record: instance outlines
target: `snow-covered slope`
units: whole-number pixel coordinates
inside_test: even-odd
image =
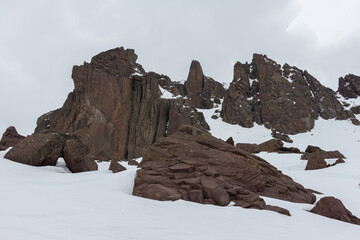
[[[350,224],[316,215],[308,212],[313,206],[306,204],[298,204],[267,198],[266,203],[282,206],[290,210],[291,218],[271,211],[204,205],[184,201],[162,202],[131,196],[134,178],[136,174],[136,167],[124,164],[128,170],[115,174],[107,170],[109,163],[103,162],[99,163],[99,171],[74,174],[70,173],[62,160],[54,167],[31,167],[3,159],[4,152],[0,152],[0,239],[9,240],[47,240],[56,239],[67,240],[146,239],[239,239],[325,239],[360,239],[360,226]],[[258,154],[305,186],[325,193],[317,198],[330,195],[341,199],[345,205],[353,214],[360,216],[360,159],[358,154],[360,145],[360,129],[346,121],[318,120],[313,131],[291,137],[295,142],[288,145],[298,147],[303,151],[308,144],[316,145],[326,150],[340,150],[347,158],[346,163],[322,170],[304,171],[306,161],[300,160],[300,154],[274,154],[264,153]],[[259,143],[271,138],[270,131],[262,126],[247,129],[227,124],[219,119],[215,120],[210,118],[214,110],[205,110],[204,113],[214,135],[225,140],[231,135],[236,142],[248,142]]]

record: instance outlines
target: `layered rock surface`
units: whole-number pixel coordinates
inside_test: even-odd
[[[350,112],[345,110],[342,105],[337,99],[334,92],[330,89],[325,87],[306,71],[285,64],[283,67],[267,57],[266,55],[254,54],[252,62],[243,64],[237,62],[234,67],[234,78],[224,98],[221,115],[224,121],[233,124],[238,124],[244,127],[252,127],[254,123],[263,124],[267,127],[282,133],[293,134],[305,132],[313,128],[314,122],[319,116],[325,119],[337,118],[338,119],[346,119],[353,116]]]
[[[38,119],[35,132],[39,132],[45,129],[50,129],[67,133],[74,133],[81,136],[90,149],[90,154],[94,156],[101,156],[110,159],[129,159],[142,156],[144,149],[152,144],[159,138],[175,132],[181,124],[190,124],[203,129],[209,129],[202,115],[193,108],[187,105],[185,98],[162,99],[159,82],[166,83],[164,76],[152,72],[146,73],[142,67],[136,63],[137,56],[132,49],[116,48],[99,54],[92,58],[91,62],[73,68],[72,76],[75,88],[69,95],[62,108],[45,114]]]
[[[182,199],[202,203],[214,204],[223,206],[227,205],[232,201],[238,206],[262,209],[267,208],[265,203],[260,196],[265,196],[290,201],[304,203],[311,203],[315,202],[315,197],[311,192],[282,173],[264,160],[248,153],[212,136],[208,133],[190,126],[183,126],[179,131],[165,138],[158,139],[156,143],[147,149],[139,166],[132,195],[159,200],[175,200]]]

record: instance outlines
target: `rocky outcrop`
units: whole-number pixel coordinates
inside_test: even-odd
[[[203,74],[202,68],[199,62],[194,60],[191,64],[189,74],[186,83],[185,82],[187,96],[190,98],[192,106],[196,108],[208,109],[213,108],[214,103],[220,104],[220,99],[224,98],[225,93],[225,89],[222,85],[211,78],[207,77]]]
[[[337,118],[339,120],[348,118],[350,113],[346,111],[336,97],[334,92],[330,89],[325,87],[306,71],[285,64],[283,67],[267,57],[266,55],[254,54],[252,62],[243,64],[237,62],[234,67],[234,78],[224,98],[221,115],[224,121],[233,124],[238,124],[244,127],[251,127],[256,123],[285,134],[294,134],[308,131],[312,129],[314,125],[314,120],[320,116],[325,119]]]
[[[113,172],[113,173],[117,173],[125,170],[127,169],[119,163],[119,162],[115,160],[111,160],[109,167],[109,170]]]
[[[315,196],[308,190],[285,175],[261,158],[234,147],[223,141],[213,137],[208,133],[190,126],[184,126],[175,133],[165,138],[158,139],[145,153],[136,175],[133,195],[158,200],[176,200],[180,199],[202,203],[225,206],[232,202],[237,206],[262,209],[270,209],[260,196],[265,196],[290,201],[304,203],[311,203],[315,202]]]
[[[146,73],[142,67],[136,63],[137,56],[132,49],[116,48],[99,54],[92,58],[91,62],[73,68],[72,76],[75,88],[69,95],[62,108],[45,114],[38,119],[35,132],[39,132],[45,129],[49,129],[67,133],[74,133],[80,136],[89,147],[91,155],[95,157],[104,157],[108,159],[130,159],[142,156],[145,148],[151,145],[159,138],[174,133],[181,124],[189,124],[204,129],[208,128],[203,115],[187,104],[187,100],[181,97],[168,99],[162,97],[160,89],[160,82],[166,85],[166,77],[152,72]],[[179,93],[183,91],[179,86]]]
[[[358,76],[351,74],[349,74],[344,77],[339,78],[338,91],[343,97],[348,98],[357,98],[359,95],[360,97],[360,76]]]
[[[330,218],[350,223],[360,225],[360,219],[353,215],[343,204],[339,199],[332,197],[324,197],[317,202],[315,207],[314,208],[310,210],[310,212]]]
[[[77,172],[92,171],[97,170],[97,165],[94,160],[91,160],[88,156],[89,150],[79,137],[73,134],[69,135],[57,132],[47,130],[39,133],[32,134],[13,147],[4,157],[5,158],[20,163],[35,166],[55,166],[59,157],[63,157],[67,166],[71,172],[75,173]]]
[[[2,137],[0,141],[0,150],[6,150],[7,148],[15,146],[18,143],[23,139],[25,138],[25,137],[19,134],[14,126],[9,126],[11,127],[8,127],[2,136]]]

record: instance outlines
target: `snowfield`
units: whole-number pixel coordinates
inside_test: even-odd
[[[293,240],[316,239],[360,239],[360,226],[327,218],[308,212],[314,205],[293,203],[269,198],[264,198],[268,204],[277,205],[288,209],[293,216],[289,217],[271,211],[206,205],[183,201],[163,202],[131,196],[136,171],[136,167],[122,163],[128,170],[115,174],[108,170],[109,162],[99,162],[99,171],[71,174],[61,158],[56,167],[33,167],[13,162],[3,158],[5,152],[0,152],[0,239],[9,240],[92,240],[135,239],[156,239],[160,240],[181,239],[255,239]],[[290,136],[294,140],[294,144],[285,144],[304,150],[308,144],[316,145],[326,150],[338,150],[346,156],[346,163],[320,170],[304,171],[306,161],[300,159],[300,154],[259,153],[259,156],[265,159],[289,176],[306,187],[324,193],[316,197],[331,196],[339,198],[354,215],[360,217],[360,127],[356,127],[346,121],[325,120],[319,119],[311,132]],[[213,113],[214,110],[203,110],[213,135],[225,140],[231,135],[236,142],[260,143],[271,138],[270,131],[262,126],[247,129],[225,123],[219,119],[215,120],[210,118]]]

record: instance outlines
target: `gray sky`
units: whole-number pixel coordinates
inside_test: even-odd
[[[134,48],[138,56],[138,61],[146,70],[166,74],[174,80],[186,79],[191,60],[196,59],[201,63],[205,74],[220,82],[231,82],[233,66],[236,61],[244,62],[251,61],[253,53],[262,53],[282,64],[286,62],[308,71],[325,85],[336,90],[338,78],[349,73],[360,75],[360,0],[260,0],[254,1],[234,0],[223,1],[199,0],[117,1],[113,0],[91,1],[6,1],[0,0],[0,101],[1,105],[0,134],[10,125],[15,125],[21,134],[31,134],[35,126],[37,117],[51,110],[61,107],[67,95],[74,88],[71,76],[72,66],[81,64],[100,52],[116,47]]]

